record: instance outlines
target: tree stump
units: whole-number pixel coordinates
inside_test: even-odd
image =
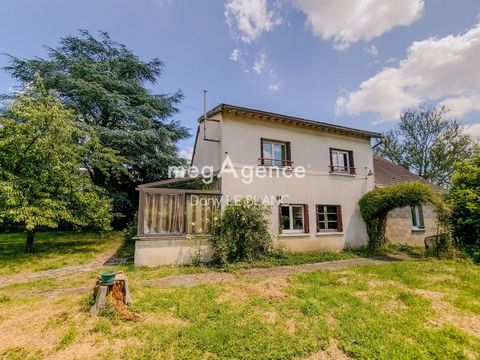
[[[123,272],[119,271],[116,275],[113,283],[109,285],[102,284],[99,276],[97,279],[96,284],[94,290],[94,295],[95,301],[90,311],[91,315],[97,316],[101,310],[106,307],[109,294],[113,300],[115,308],[120,309],[125,313],[126,307],[130,301],[130,296],[128,284],[128,280],[126,276]]]

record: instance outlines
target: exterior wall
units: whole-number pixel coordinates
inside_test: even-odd
[[[211,251],[205,240],[201,242],[179,236],[173,237],[161,237],[137,239],[135,245],[135,253],[134,262],[136,266],[149,266],[172,265],[179,265],[191,263],[197,257],[203,261],[209,261],[211,258]]]
[[[214,170],[218,170],[220,168],[222,159],[221,156],[221,142],[209,141],[204,140],[204,129],[203,122],[199,124],[194,151],[195,151],[192,161],[192,165],[197,167],[208,166],[213,166]],[[206,131],[207,139],[219,140],[221,141],[222,130],[221,115],[217,115],[211,118],[214,121],[208,120],[206,126]]]
[[[285,178],[263,179],[255,178],[251,184],[246,184],[229,174],[222,177],[222,199],[237,197],[254,196],[258,199],[271,198],[278,196],[285,196],[285,203],[298,204],[308,204],[310,230],[309,234],[279,234],[278,204],[272,205],[271,229],[280,244],[293,251],[339,251],[346,248],[356,248],[367,245],[368,237],[357,203],[361,196],[374,188],[374,177],[365,177],[365,167],[373,169],[370,139],[332,134],[310,129],[299,128],[261,120],[261,121],[224,115],[222,127],[222,153],[227,153],[238,172],[243,165],[257,166],[260,155],[260,138],[291,142],[291,158],[295,166],[302,165],[307,169],[305,177],[300,179],[293,177],[289,179]],[[342,205],[343,233],[316,233],[316,204]],[[333,175],[329,174],[330,156],[329,147],[354,151],[354,163],[357,170],[357,175]]]
[[[425,229],[417,230],[412,228],[411,212],[410,207],[398,208],[390,212],[388,216],[386,232],[386,237],[390,243],[399,244],[403,244],[411,246],[421,247],[425,246],[424,241],[425,237],[435,235],[437,231],[437,226],[432,206],[424,204],[423,209],[424,223]]]

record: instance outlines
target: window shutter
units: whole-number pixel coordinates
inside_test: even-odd
[[[355,175],[355,169],[354,160],[353,151],[348,151],[349,158],[350,174]]]
[[[319,205],[317,205],[315,206],[316,212],[316,229],[317,233],[320,232],[319,223],[320,219],[319,210]]]
[[[262,137],[260,140],[260,164],[263,165],[264,165],[264,161],[263,146],[264,139]]]
[[[334,172],[332,171],[334,171],[333,165],[333,161],[332,148],[329,149],[330,163],[330,171]]]
[[[418,205],[419,222],[419,227],[423,229],[424,227],[425,229],[424,221],[423,210],[422,205]]]
[[[286,144],[286,166],[292,166],[291,157],[291,143],[289,142],[284,143]]]
[[[337,229],[339,232],[343,232],[343,228],[342,215],[341,206],[339,205],[336,206],[337,210]]]
[[[309,225],[309,216],[308,205],[304,204],[306,205],[303,205],[304,211],[304,231],[305,233],[309,233],[310,232]]]
[[[278,227],[279,229],[279,233],[282,233],[283,228],[282,227],[282,222],[283,224],[282,217],[282,206],[280,203],[278,206],[278,219],[279,223]]]

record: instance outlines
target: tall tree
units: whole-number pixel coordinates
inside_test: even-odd
[[[374,151],[377,155],[385,157],[395,163],[415,173],[436,185],[444,187],[449,183],[453,170],[454,163],[472,154],[472,142],[469,136],[464,133],[463,125],[455,121],[445,119],[447,111],[445,107],[431,107],[423,106],[416,110],[410,110],[403,113],[400,118],[400,122],[397,127],[385,133],[384,138]]]
[[[38,78],[29,90],[14,97],[12,101],[8,102],[0,119],[0,222],[9,221],[24,225],[27,231],[26,252],[31,252],[36,231],[41,227],[56,228],[60,222],[66,222],[78,227],[90,227],[104,229],[109,229],[112,218],[110,201],[102,189],[93,185],[89,177],[81,174],[81,162],[86,153],[94,151],[115,160],[115,155],[108,149],[104,149],[98,145],[95,135],[80,131],[73,123],[73,111],[64,109],[60,101],[50,96]]]
[[[177,122],[169,119],[177,112],[175,105],[179,103],[184,95],[179,91],[171,95],[153,93],[146,85],[156,85],[164,67],[159,58],[144,62],[124,45],[113,41],[107,32],[100,32],[97,38],[85,30],[81,30],[79,36],[68,36],[61,39],[59,46],[55,48],[47,47],[47,59],[39,58],[24,60],[11,56],[9,64],[5,69],[15,78],[24,83],[31,82],[37,72],[43,78],[46,88],[58,94],[64,106],[75,111],[76,120],[80,127],[93,129],[100,140],[102,145],[114,149],[127,160],[123,168],[128,170],[129,176],[111,170],[108,175],[95,166],[99,165],[85,160],[85,165],[96,185],[107,188],[114,201],[116,210],[129,214],[134,214],[134,204],[136,200],[135,185],[139,183],[159,180],[166,177],[168,165],[180,165],[183,161],[178,155],[177,142],[189,136],[188,131]]]
[[[452,223],[455,236],[465,244],[473,244],[480,245],[480,146],[477,146],[476,150],[473,156],[455,164],[455,171],[452,177],[452,181],[448,197],[452,208]]]

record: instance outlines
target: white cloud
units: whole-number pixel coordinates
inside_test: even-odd
[[[278,13],[279,3],[275,2],[270,8],[267,0],[227,0],[225,4],[225,10],[224,14],[228,25],[234,36],[238,38],[245,43],[250,43],[257,39],[263,32],[269,32],[282,23],[282,18]]]
[[[233,49],[233,50],[230,56],[230,60],[235,61],[233,62],[237,62],[240,59],[241,55],[241,51],[238,49]]]
[[[185,149],[181,149],[179,152],[179,156],[189,161],[191,161],[191,160],[193,156],[193,147],[190,146]]]
[[[255,73],[260,74],[262,73],[265,66],[266,60],[266,55],[263,53],[261,53],[256,59],[253,66],[253,71],[254,69]]]
[[[475,124],[467,125],[465,127],[465,133],[469,135],[474,139],[480,139],[480,123]]]
[[[280,87],[280,85],[275,83],[271,84],[269,84],[268,87],[268,89],[275,92],[279,91]]]
[[[396,58],[392,57],[391,57],[387,59],[386,62],[387,63],[392,63],[396,61]]]
[[[398,67],[387,67],[369,79],[363,82],[356,91],[352,91],[337,99],[337,110],[354,115],[364,112],[376,112],[380,114],[380,121],[398,119],[401,111],[411,107],[415,107],[424,102],[437,102],[448,107],[450,110],[449,117],[458,118],[471,111],[480,110],[480,68],[477,63],[480,58],[480,24],[463,34],[452,35],[442,38],[429,38],[423,41],[415,42],[410,46],[406,59],[400,61]]]
[[[314,35],[323,39],[333,39],[335,49],[340,50],[346,49],[352,43],[362,40],[369,40],[379,36],[397,26],[406,26],[420,18],[424,5],[424,0],[294,0],[294,6],[307,15],[307,26],[311,28]]]
[[[378,50],[375,45],[372,44],[370,47],[366,48],[364,48],[364,52],[365,51],[370,54],[374,56],[377,56],[378,54]]]

